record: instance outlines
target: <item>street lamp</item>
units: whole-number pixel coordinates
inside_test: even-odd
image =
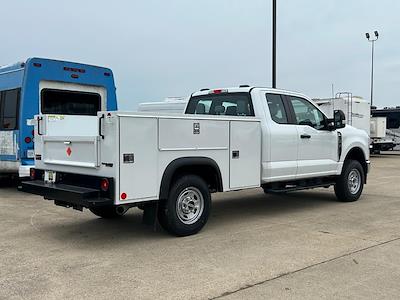
[[[374,31],[374,37],[371,36],[370,33],[366,33],[365,35],[369,42],[371,42],[372,46],[372,53],[371,57],[372,61],[371,66],[371,103],[371,107],[373,104],[373,89],[374,71],[374,45],[377,40],[378,40],[379,36],[379,35],[378,31]]]
[[[276,41],[277,21],[277,5],[276,0],[273,0],[272,3],[272,51],[272,88],[276,88]]]

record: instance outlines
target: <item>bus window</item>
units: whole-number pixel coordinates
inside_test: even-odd
[[[20,89],[14,89],[12,90],[2,91],[0,94],[0,130],[16,130],[18,127],[18,113],[20,93]]]
[[[43,89],[41,92],[41,114],[52,114],[75,115],[97,115],[97,112],[101,110],[101,97],[99,94],[95,93],[72,91],[51,89]]]

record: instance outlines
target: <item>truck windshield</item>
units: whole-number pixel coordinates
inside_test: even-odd
[[[95,93],[72,91],[49,89],[43,89],[41,92],[41,112],[44,114],[53,114],[76,115],[97,115],[97,112],[101,110],[101,97],[99,94]]]
[[[195,96],[190,99],[186,110],[186,114],[218,115],[239,116],[254,116],[254,112],[249,93],[225,93],[223,94],[213,94],[207,95]]]

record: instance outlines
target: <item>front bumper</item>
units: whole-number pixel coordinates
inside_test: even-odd
[[[51,200],[55,200],[55,204],[68,207],[72,207],[78,209],[85,207],[87,208],[113,205],[113,200],[109,198],[101,197],[101,191],[97,189],[59,183],[47,183],[42,180],[33,180],[33,181],[22,182],[22,191],[42,196],[46,199]]]

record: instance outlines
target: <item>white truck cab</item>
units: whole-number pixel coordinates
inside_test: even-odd
[[[174,235],[183,236],[196,233],[204,226],[210,213],[212,192],[223,192],[262,187],[265,192],[286,192],[302,189],[335,186],[336,197],[341,201],[354,201],[359,199],[366,181],[369,165],[369,139],[367,133],[345,124],[343,111],[335,111],[334,119],[328,119],[310,99],[302,94],[276,89],[243,86],[238,88],[206,89],[192,94],[187,104],[184,115],[176,115],[122,112],[102,112],[95,116],[74,116],[44,115],[39,117],[35,127],[35,163],[36,169],[32,170],[32,181],[23,183],[23,190],[44,196],[59,205],[79,209],[88,208],[96,215],[107,218],[121,217],[129,208],[137,206],[143,208],[145,216],[156,216],[161,226]]]

